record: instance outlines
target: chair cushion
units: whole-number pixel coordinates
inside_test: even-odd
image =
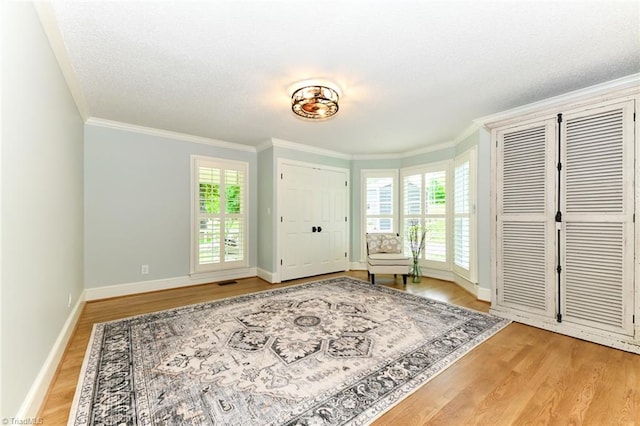
[[[384,253],[402,253],[402,245],[401,238],[395,234],[391,233],[368,233],[366,236],[369,254]]]
[[[409,257],[401,254],[395,253],[378,253],[374,254],[370,254],[367,258],[367,262],[371,265],[376,266],[401,266],[410,265],[413,260]]]

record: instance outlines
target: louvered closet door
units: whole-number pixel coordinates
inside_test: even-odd
[[[554,301],[554,240],[555,224],[553,220],[555,211],[553,204],[556,192],[554,186],[547,183],[553,182],[555,160],[553,145],[556,122],[552,119],[529,125],[503,130],[497,133],[497,208],[497,304],[551,317],[555,314]]]
[[[592,327],[629,335],[633,334],[632,316],[633,312],[633,244],[634,240],[633,207],[634,148],[633,141],[633,102],[629,101],[573,114],[564,114],[561,141],[563,157],[563,207],[564,219],[561,243],[563,256],[563,267],[561,295],[563,302],[563,321],[587,325]]]

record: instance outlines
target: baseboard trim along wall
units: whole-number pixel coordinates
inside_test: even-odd
[[[43,365],[31,386],[18,412],[15,417],[17,419],[35,419],[41,408],[50,386],[59,366],[67,346],[72,336],[83,309],[85,302],[84,294],[81,294],[66,320]]]
[[[453,282],[472,294],[476,296],[477,299],[482,301],[491,302],[491,289],[481,287],[450,271],[446,271],[429,268],[422,268],[422,276]],[[351,270],[367,270],[366,262],[351,262]]]
[[[193,275],[154,280],[136,282],[89,288],[85,289],[85,300],[90,301],[123,296],[190,286],[195,285],[213,282],[257,276],[257,268],[248,268],[236,269],[211,273]]]
[[[611,347],[638,354],[640,354],[640,345],[630,337],[621,336],[615,333],[595,329],[587,330],[583,329],[565,322],[560,324],[554,318],[538,317],[533,317],[529,315],[522,315],[519,313],[501,309],[501,307],[493,305],[489,312],[507,319],[529,325],[546,330]]]
[[[261,268],[257,268],[257,276],[262,279],[272,284],[279,283],[281,282],[280,276],[277,272],[275,273],[270,272]]]
[[[491,289],[477,286],[477,296],[478,300],[489,302],[493,301],[492,300],[492,294]]]

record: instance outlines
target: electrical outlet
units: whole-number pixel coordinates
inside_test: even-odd
[[[149,265],[143,264],[145,265],[141,265],[141,274],[144,275],[149,274]]]

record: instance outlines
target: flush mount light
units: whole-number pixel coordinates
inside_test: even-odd
[[[307,119],[316,120],[320,120],[328,118],[336,114],[339,108],[338,103],[339,96],[335,89],[321,85],[310,85],[299,88],[292,93],[292,111],[299,116]]]

